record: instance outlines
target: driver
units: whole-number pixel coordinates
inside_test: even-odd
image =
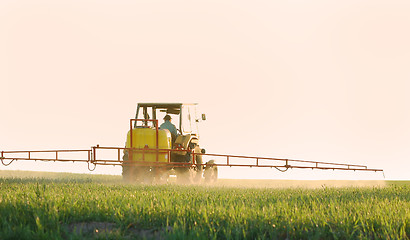
[[[168,129],[170,132],[172,137],[172,141],[174,142],[178,134],[177,135],[177,130],[174,124],[171,123],[171,119],[172,119],[170,115],[167,115],[163,118],[165,122],[160,125],[160,129]]]

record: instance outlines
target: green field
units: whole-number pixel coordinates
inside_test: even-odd
[[[285,181],[246,181],[236,186],[232,180],[221,180],[216,186],[202,185],[185,186],[173,184],[157,185],[140,185],[124,184],[119,176],[97,176],[81,174],[63,174],[53,173],[45,174],[25,172],[0,171],[0,239],[187,239],[410,239],[410,182],[388,182],[382,185],[378,182],[372,186],[368,183],[363,187],[332,187],[332,181],[321,184],[315,182],[317,187],[306,187],[300,186],[286,187]]]

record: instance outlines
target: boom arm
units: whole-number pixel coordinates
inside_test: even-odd
[[[90,171],[93,171],[97,165],[128,165],[151,166],[184,167],[192,163],[170,162],[170,156],[172,152],[181,151],[187,151],[194,157],[200,155],[208,157],[216,158],[214,165],[224,167],[250,167],[273,168],[283,172],[293,168],[306,169],[335,170],[358,171],[366,171],[383,172],[382,169],[369,168],[365,165],[361,165],[342,163],[325,162],[289,159],[260,157],[219,154],[213,154],[197,153],[188,150],[143,148],[139,149],[133,148],[109,147],[101,147],[97,145],[88,150],[55,150],[33,151],[1,151],[0,161],[5,166],[9,165],[14,161],[23,160],[61,162],[82,162],[87,163]],[[168,154],[168,162],[123,161],[120,154],[125,151],[142,154]],[[103,151],[105,152],[110,151],[110,156],[114,155],[117,157],[109,159],[99,158]],[[197,166],[201,165],[205,167],[206,163],[201,164],[196,164]],[[72,158],[73,153],[78,157]]]

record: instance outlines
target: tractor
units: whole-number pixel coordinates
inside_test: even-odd
[[[0,151],[0,161],[5,167],[16,161],[78,162],[87,163],[88,168],[91,172],[98,166],[104,165],[121,166],[124,180],[138,183],[167,182],[170,176],[175,176],[178,183],[186,183],[215,182],[218,177],[218,167],[242,167],[273,168],[282,172],[292,169],[307,169],[384,172],[383,169],[376,169],[361,165],[345,163],[325,162],[254,156],[243,156],[226,154],[206,153],[199,143],[198,123],[207,119],[204,113],[201,118],[197,118],[197,104],[175,103],[139,103],[137,107],[136,116],[129,121],[129,130],[126,138],[125,147],[93,146],[89,149],[37,150]],[[170,123],[161,128],[159,121],[165,118],[173,121],[175,125],[169,130]],[[208,160],[205,164],[203,157],[215,159]],[[109,159],[103,152],[110,153]],[[74,157],[70,154],[79,154]]]
[[[128,132],[124,150],[122,169],[122,174],[125,181],[132,182],[136,182],[151,183],[152,181],[161,182],[167,182],[170,175],[176,176],[178,182],[186,182],[188,183],[201,182],[203,178],[206,182],[213,182],[217,180],[218,170],[212,159],[203,165],[202,154],[205,154],[205,149],[200,147],[198,126],[198,122],[206,120],[205,114],[201,114],[201,119],[197,115],[197,104],[193,103],[138,103],[134,121],[131,121],[131,126]],[[167,129],[161,129],[160,121],[166,116],[170,117],[177,130],[177,134],[172,133]]]

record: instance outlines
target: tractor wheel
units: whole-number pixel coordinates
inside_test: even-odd
[[[203,176],[203,171],[198,169],[191,170],[193,171],[193,183],[196,184],[200,184],[202,181],[203,178],[202,174]]]
[[[123,181],[128,182],[132,182],[131,171],[131,167],[129,166],[124,166],[123,164],[122,169],[122,173]]]
[[[138,166],[130,164],[128,156],[128,153],[126,152],[123,157],[122,173],[123,179],[125,182],[132,183],[139,183],[141,182],[144,171],[143,167]]]
[[[202,182],[203,174],[203,169],[202,162],[203,164],[202,155],[196,155],[195,158],[195,162],[196,164],[194,168],[195,169],[194,178],[193,177],[194,183],[198,183],[198,184]],[[196,150],[196,152],[200,153],[201,151],[199,147],[197,145]]]
[[[122,172],[123,180],[126,182],[133,182],[133,175],[134,170],[133,167],[135,167],[130,165],[124,164],[122,166]],[[126,162],[128,161],[128,155],[126,152],[123,157],[123,161]]]
[[[205,182],[209,183],[213,183],[217,181],[218,175],[218,171],[217,167],[214,162],[214,160],[211,160],[207,162],[204,169],[204,174]]]

